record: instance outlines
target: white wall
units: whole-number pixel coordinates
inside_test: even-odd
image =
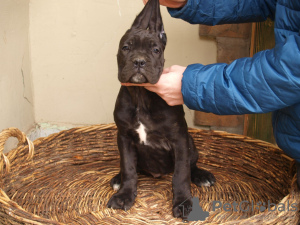
[[[119,39],[130,26],[133,20],[143,7],[142,0],[111,1],[107,0],[0,0],[0,130],[11,127],[16,127],[25,133],[38,122],[44,130],[49,130],[48,123],[69,125],[62,127],[55,127],[55,130],[63,129],[81,124],[113,123],[113,110],[116,98],[120,85],[117,79],[117,71],[116,56]],[[214,63],[216,59],[216,46],[214,41],[198,39],[198,26],[188,24],[182,21],[171,18],[167,12],[166,8],[161,7],[166,31],[168,36],[168,42],[165,54],[167,67],[174,64],[185,65],[198,62],[205,64]],[[188,125],[193,127],[193,112],[186,109]]]
[[[1,0],[0,3],[0,66],[0,131],[9,127],[16,127],[23,131],[29,130],[34,124],[34,116],[32,90],[30,70],[29,32],[29,0]]]
[[[113,110],[115,101],[120,85],[117,79],[117,71],[116,56],[118,44],[121,37],[130,26],[136,16],[143,7],[141,0],[30,0],[30,40],[33,83],[36,122],[41,123],[45,122],[75,124],[92,124],[113,122]],[[191,25],[180,20],[171,18],[167,12],[166,8],[162,7],[162,11],[165,28],[168,38],[168,42],[165,54],[167,67],[173,64],[186,65],[197,62],[205,64],[214,63],[216,59],[216,46],[214,41],[200,40],[198,34],[198,25]],[[193,123],[193,113],[187,110],[187,119],[190,127]]]

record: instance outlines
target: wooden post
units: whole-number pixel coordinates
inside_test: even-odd
[[[244,126],[244,135],[245,135],[272,143],[276,143],[273,135],[272,122],[272,116],[270,112],[265,114],[257,114],[245,115]],[[269,18],[267,21],[258,23],[253,23],[252,26],[251,44],[250,51],[250,55],[251,57],[256,53],[263,50],[273,48],[275,45],[274,28],[274,24]]]

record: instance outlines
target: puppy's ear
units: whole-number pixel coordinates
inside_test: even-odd
[[[149,24],[149,29],[152,30],[153,30],[159,34],[159,37],[162,41],[165,47],[167,41],[167,37],[164,28],[161,14],[159,0],[152,0],[153,2],[153,12],[151,16],[151,18]]]
[[[164,30],[163,23],[161,15],[160,8],[159,0],[149,0],[142,11],[141,12],[136,18],[132,25],[132,28],[147,29],[151,30],[157,33],[158,33],[159,37],[162,41],[165,46],[166,44],[167,38]]]
[[[162,24],[161,30],[159,32],[159,37],[162,41],[164,45],[165,47],[167,42],[167,37],[163,27],[163,26]]]
[[[148,29],[149,25],[149,21],[152,15],[153,7],[153,5],[159,0],[149,0],[146,4],[143,9],[138,15],[134,21],[131,27],[131,28],[142,29]]]

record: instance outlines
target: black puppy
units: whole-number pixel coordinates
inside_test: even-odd
[[[196,163],[199,156],[191,137],[188,133],[187,125],[184,116],[183,106],[170,106],[156,94],[141,87],[128,87],[122,86],[115,105],[114,117],[118,130],[117,142],[120,154],[120,172],[111,181],[111,186],[117,191],[108,202],[108,207],[127,210],[133,205],[137,192],[137,172],[159,177],[165,174],[173,172],[173,213],[175,217],[181,217],[188,214],[192,206],[190,185],[191,181],[199,186],[212,186],[215,181],[214,175],[205,170],[197,168]],[[118,79],[123,83],[129,82],[134,83],[149,83],[154,84],[158,81],[164,67],[164,58],[163,54],[166,43],[166,35],[164,31],[158,0],[150,0],[135,20],[132,26],[121,39],[117,56],[118,64]],[[185,207],[180,207],[182,202]]]

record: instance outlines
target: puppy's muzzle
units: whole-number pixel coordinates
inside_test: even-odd
[[[140,68],[144,68],[146,64],[146,61],[142,58],[138,58],[134,59],[133,63],[135,68],[140,69]]]
[[[143,83],[147,83],[147,80],[145,76],[139,73],[134,75],[130,78],[130,82],[133,83],[139,84]]]
[[[140,57],[139,58],[135,58],[133,61],[133,66],[136,73],[130,78],[130,82],[133,83],[147,83],[147,78],[142,74],[144,71],[144,67],[146,66],[146,62],[144,58]]]

